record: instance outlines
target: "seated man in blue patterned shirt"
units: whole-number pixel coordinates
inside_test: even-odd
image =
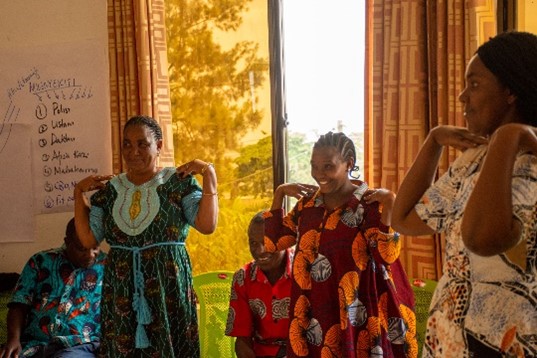
[[[100,307],[102,283],[106,255],[98,249],[84,249],[77,239],[73,218],[66,227],[65,245],[59,248],[40,252],[33,255],[24,267],[10,302],[7,321],[8,335],[7,343],[0,351],[0,358],[31,357],[97,357],[101,333],[100,326]]]

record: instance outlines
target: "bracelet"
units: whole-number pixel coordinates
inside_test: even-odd
[[[212,162],[208,162],[202,169],[200,173],[203,176],[205,172],[208,168],[209,167],[213,167],[214,169],[214,164]]]
[[[203,193],[202,191],[202,196],[214,196],[218,195],[218,192],[210,193]]]

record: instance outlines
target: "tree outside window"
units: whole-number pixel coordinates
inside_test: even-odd
[[[166,0],[166,19],[171,102],[172,106],[175,160],[176,164],[197,158],[214,163],[217,172],[220,209],[217,231],[208,237],[191,230],[187,243],[193,265],[194,274],[215,270],[236,270],[251,259],[248,247],[246,230],[251,217],[257,212],[269,207],[272,195],[272,154],[270,134],[270,108],[269,104],[267,26],[266,0]]]

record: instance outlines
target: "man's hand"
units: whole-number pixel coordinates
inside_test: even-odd
[[[20,303],[11,303],[9,307],[7,318],[8,339],[6,344],[0,351],[0,358],[18,358],[22,350],[22,347],[20,341],[20,336],[24,328],[27,316],[30,310],[30,306]]]
[[[238,358],[256,358],[253,348],[252,338],[250,337],[237,337],[235,343],[235,351],[237,355]]]
[[[17,339],[10,339],[12,340],[8,340],[8,341],[2,349],[0,349],[0,358],[18,358],[21,351],[22,351],[22,347],[19,340]]]

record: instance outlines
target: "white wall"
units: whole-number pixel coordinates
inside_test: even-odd
[[[108,41],[107,14],[107,0],[19,0],[17,1],[0,1],[0,50],[7,48],[50,45],[50,50],[54,52],[55,44],[59,43],[94,40],[105,47]],[[59,246],[63,241],[66,224],[73,214],[69,213],[39,215],[25,219],[29,226],[35,224],[35,241],[28,243],[0,243],[0,272],[19,272],[29,257],[37,251]],[[6,190],[4,185],[1,190]]]
[[[40,215],[36,216],[36,238],[34,242],[30,243],[0,243],[0,272],[20,272],[23,266],[31,255],[38,251],[54,247],[60,246],[63,242],[65,230],[65,225],[72,216],[72,213],[63,213],[59,214],[54,214]]]

